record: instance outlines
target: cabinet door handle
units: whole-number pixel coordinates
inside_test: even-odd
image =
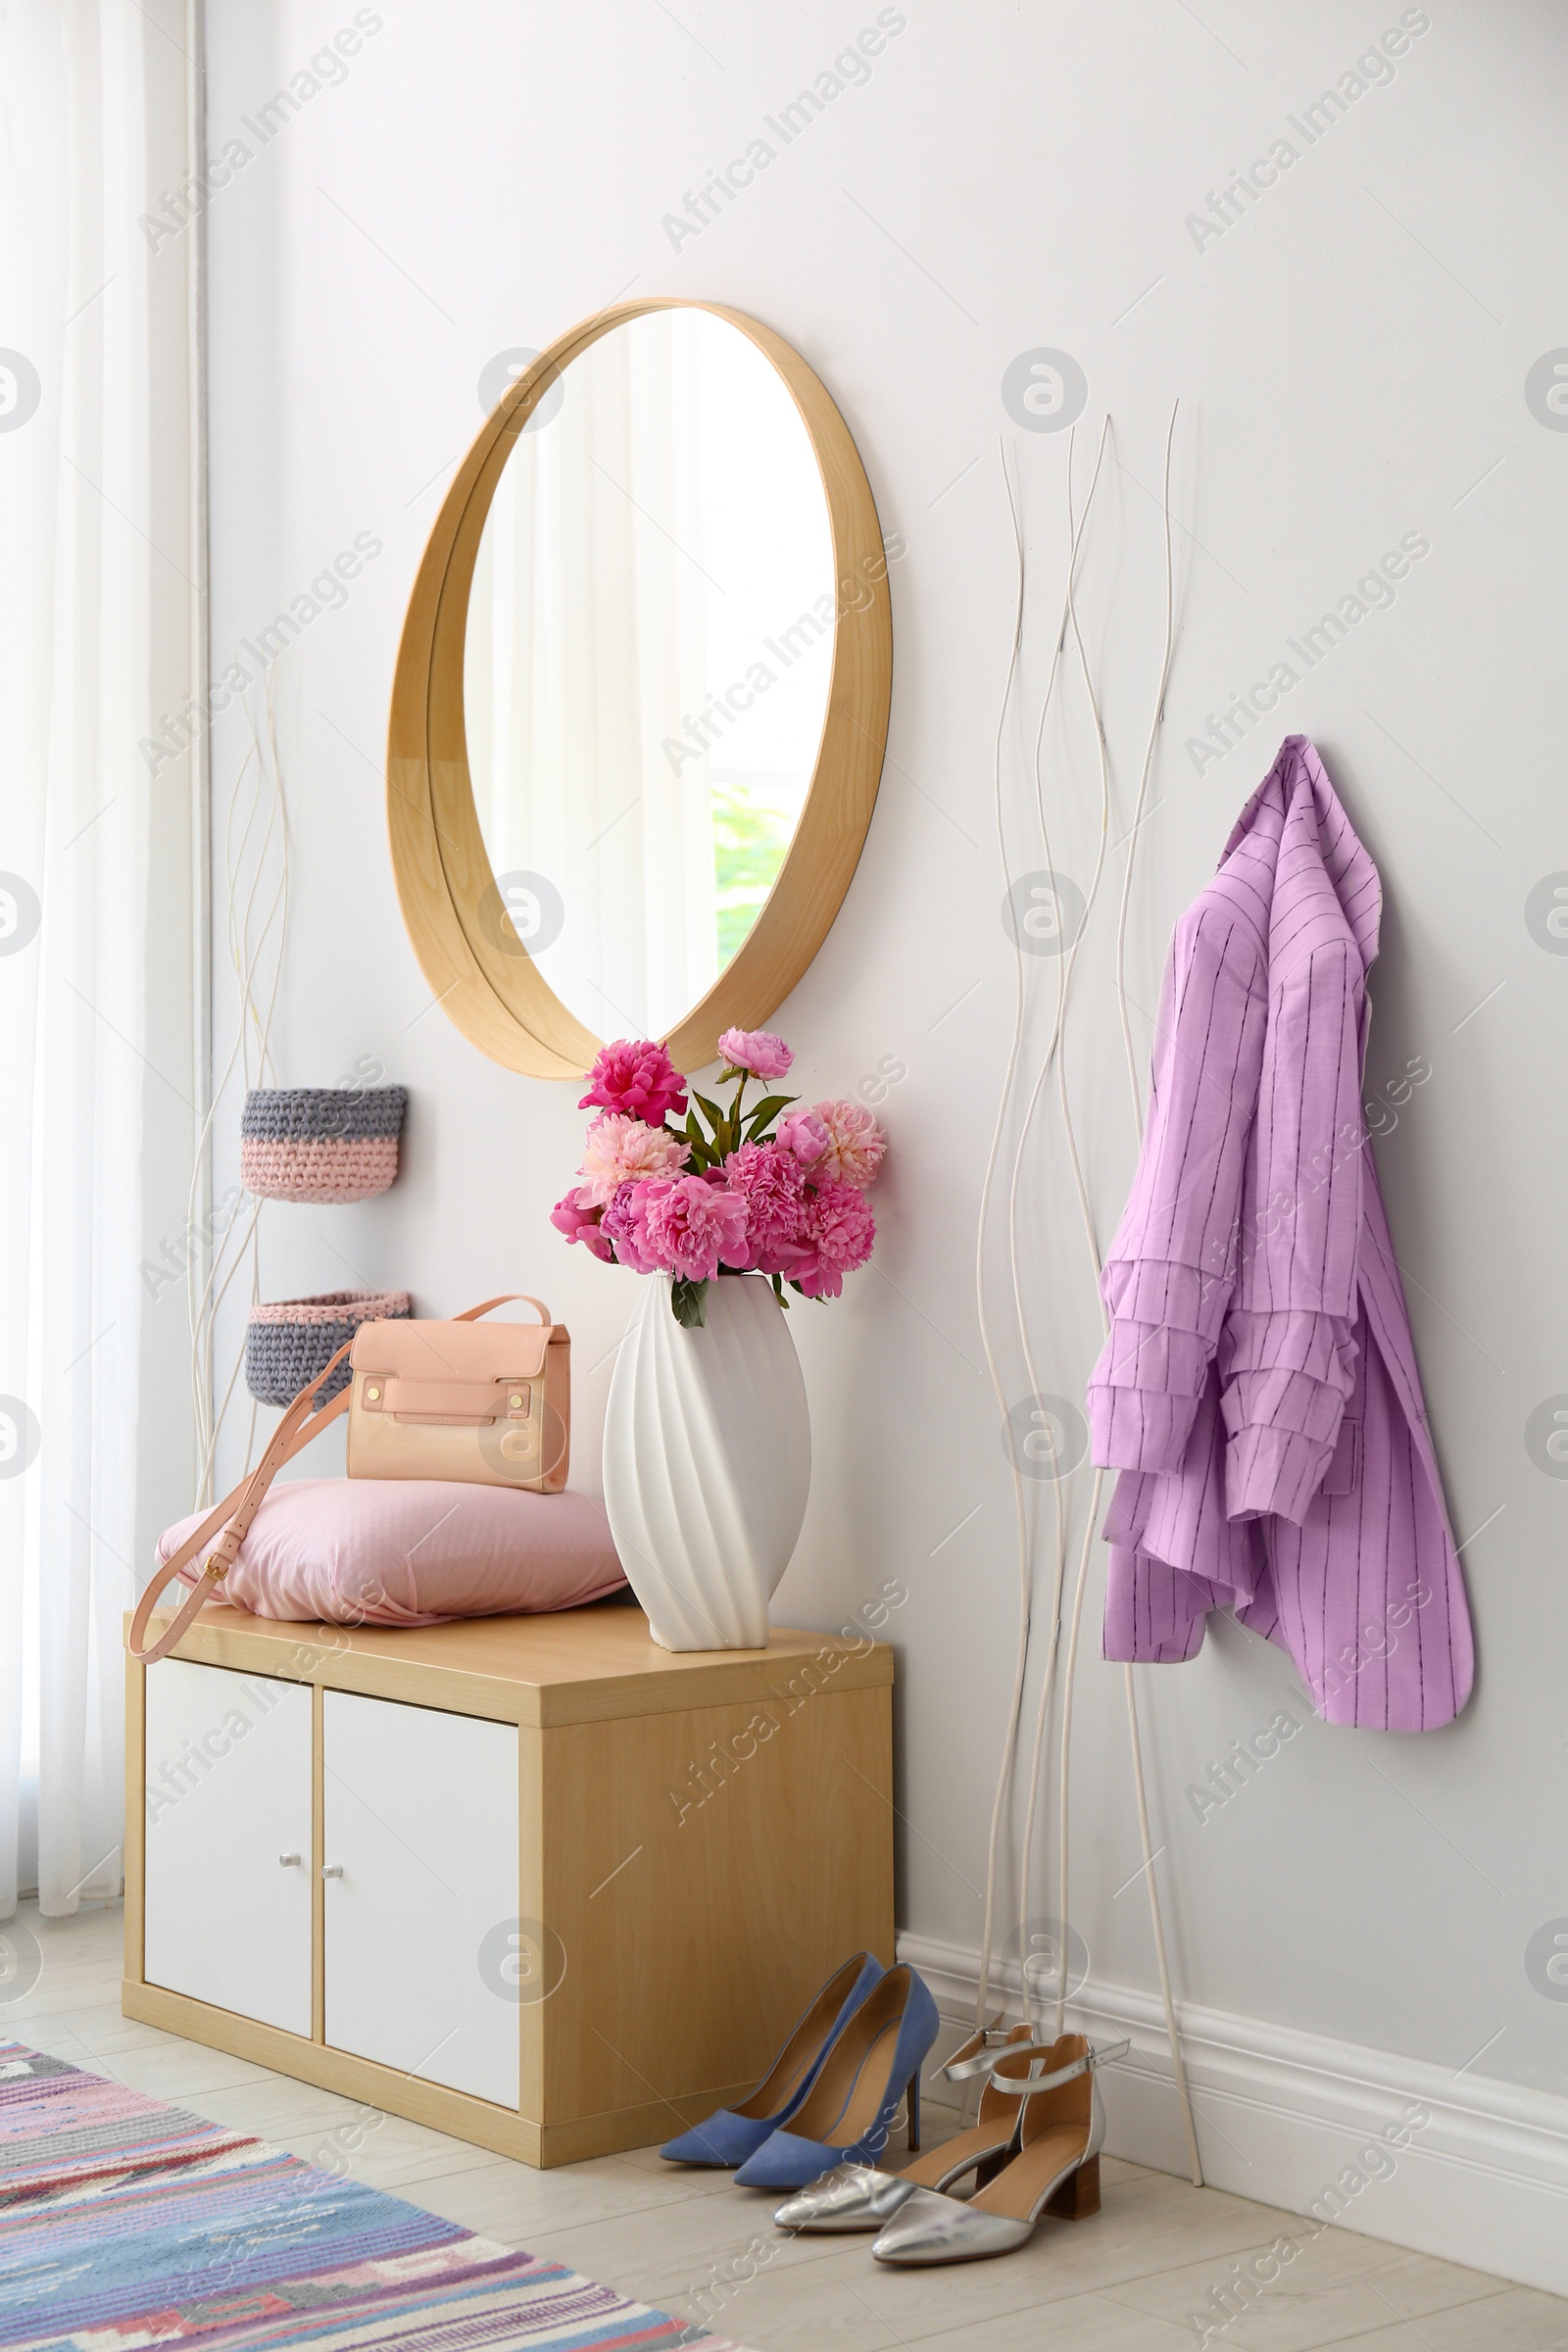
[[[283,1867],[298,1866],[301,1862],[301,1856],[299,1852],[294,1852],[281,1853],[278,1857],[279,1865]]]
[[[329,1864],[322,1866],[320,1874],[322,1880],[339,1879],[344,1876],[343,1865]]]

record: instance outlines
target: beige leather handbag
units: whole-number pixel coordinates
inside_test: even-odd
[[[508,1293],[449,1320],[367,1321],[286,1409],[261,1461],[156,1573],[139,1599],[125,1642],[132,1658],[148,1663],[167,1654],[221,1583],[276,1472],[328,1424],[348,1412],[347,1468],[351,1478],[441,1480],[557,1493],[565,1487],[569,1460],[570,1413],[569,1336],[537,1298]],[[148,1622],[159,1595],[217,1534],[218,1538],[189,1595],[155,1643],[144,1648]],[[352,1385],[318,1413],[315,1396],[346,1354],[351,1361]],[[479,1324],[493,1308],[517,1299],[536,1308],[538,1323]]]
[[[538,1311],[539,1323],[481,1324],[477,1319],[508,1299],[496,1298],[450,1321],[404,1319],[366,1323],[350,1342],[353,1376],[348,1404],[347,1469],[351,1478],[453,1480],[555,1493],[565,1486],[569,1446],[569,1336],[537,1298],[521,1298]]]

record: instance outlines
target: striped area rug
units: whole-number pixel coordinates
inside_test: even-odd
[[[628,2299],[550,2261],[494,2244],[390,2195],[304,2163],[280,2150],[12,2042],[0,2041],[0,2345],[24,2352],[139,2352],[172,2344],[197,2352],[672,2352],[675,2346],[741,2352],[731,2341]]]

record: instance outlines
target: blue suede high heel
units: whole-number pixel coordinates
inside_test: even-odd
[[[826,2057],[851,2017],[884,1977],[880,1962],[864,1951],[855,1954],[825,1984],[794,2029],[759,2088],[737,2110],[720,2110],[664,2145],[660,2154],[671,2162],[727,2169],[743,2165],[806,2101]]]
[[[936,2001],[918,1975],[906,1965],[888,1971],[848,2019],[828,2052],[808,2096],[737,2170],[736,2184],[779,2190],[801,2188],[842,2163],[879,2163],[902,2098],[908,2094],[909,2148],[919,2148],[920,2066],[937,2038],[940,2021]]]

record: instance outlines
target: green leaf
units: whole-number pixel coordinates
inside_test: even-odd
[[[694,1112],[688,1112],[684,1130],[691,1165],[699,1173],[704,1172],[711,1164],[712,1154],[708,1141]]]
[[[747,1140],[756,1141],[760,1129],[799,1098],[778,1095],[766,1097],[748,1116],[746,1131]]]
[[[707,1282],[677,1278],[671,1284],[671,1304],[675,1320],[685,1329],[705,1327]]]
[[[699,1105],[707,1118],[710,1127],[716,1132],[724,1123],[723,1114],[716,1103],[691,1089],[691,1100]]]

